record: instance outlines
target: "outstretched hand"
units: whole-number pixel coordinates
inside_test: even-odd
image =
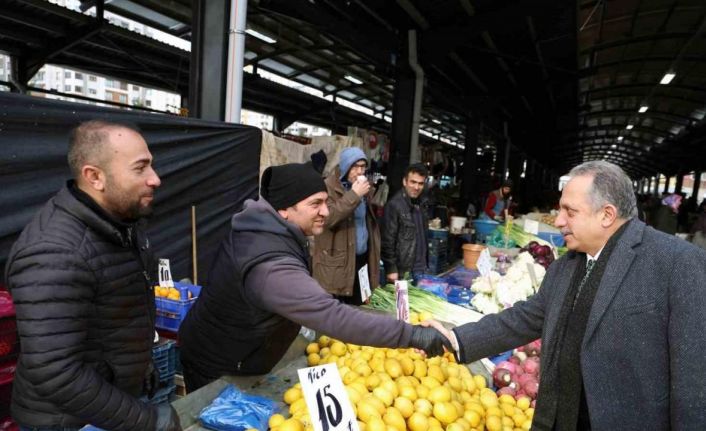
[[[453,348],[448,331],[437,322],[431,321],[427,321],[419,325],[413,327],[412,337],[410,342],[410,346],[424,351],[426,355],[431,357],[443,355],[445,351],[453,351]]]

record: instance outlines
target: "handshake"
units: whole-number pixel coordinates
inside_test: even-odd
[[[424,351],[426,355],[431,357],[443,355],[445,351],[455,352],[457,350],[455,346],[457,344],[453,333],[445,328],[437,321],[432,320],[423,322],[419,325],[413,327],[412,336],[410,342],[410,346]]]

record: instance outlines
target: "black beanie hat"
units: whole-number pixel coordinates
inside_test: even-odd
[[[277,166],[268,167],[264,172],[261,181],[260,195],[276,210],[280,210],[288,208],[316,193],[323,192],[327,190],[323,179],[319,173],[315,170],[310,162],[306,163],[294,163]]]

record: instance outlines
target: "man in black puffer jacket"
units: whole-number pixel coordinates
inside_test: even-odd
[[[137,398],[145,392],[147,382],[154,388],[154,375],[151,371],[151,355],[154,332],[154,295],[152,287],[156,266],[139,219],[150,213],[154,190],[160,185],[160,179],[152,168],[152,157],[142,136],[129,126],[92,120],[81,125],[72,132],[68,159],[75,179],[50,200],[25,228],[11,250],[6,270],[7,282],[15,304],[21,351],[14,380],[11,410],[13,417],[23,429],[74,430],[88,424],[113,431],[181,431],[178,416],[168,404],[157,407],[140,402]]]

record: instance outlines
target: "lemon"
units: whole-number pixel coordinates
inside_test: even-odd
[[[285,417],[283,415],[279,414],[274,414],[269,418],[268,423],[269,428],[273,428],[281,424],[285,421]]]
[[[532,421],[531,419],[527,419],[522,425],[521,428],[522,430],[526,430],[526,431],[530,430],[532,425]]]
[[[385,360],[384,365],[385,372],[392,378],[395,379],[401,376],[403,372],[402,373],[402,368],[398,360],[393,358],[389,358]]]
[[[451,400],[451,392],[448,387],[443,386],[439,386],[431,389],[427,398],[433,403],[446,402]]]
[[[446,379],[440,366],[436,365],[432,365],[428,367],[427,375],[436,379],[438,382],[443,383]]]
[[[493,407],[487,407],[485,411],[486,416],[496,416],[501,417],[503,416],[503,412],[500,408],[496,406],[491,406]]]
[[[413,402],[418,398],[417,396],[417,392],[414,387],[410,386],[405,386],[401,388],[400,389],[400,397],[403,397]]]
[[[366,425],[365,423],[361,421],[357,421],[358,425],[359,431],[366,431]]]
[[[386,389],[382,387],[378,387],[374,389],[373,390],[373,395],[380,400],[386,405],[384,406],[388,406],[392,405],[393,399],[394,399],[392,394]]]
[[[507,394],[504,394],[499,397],[498,396],[498,401],[502,404],[508,404],[513,406],[516,405],[516,400],[511,395]]]
[[[367,389],[366,386],[358,382],[355,382],[347,386],[349,387],[356,390],[361,396],[369,394]]]
[[[361,400],[362,396],[358,391],[350,386],[346,386],[345,388],[351,403],[355,405]]]
[[[386,431],[387,427],[383,420],[379,417],[374,416],[370,418],[370,419],[366,424],[366,430],[369,431]]]
[[[330,337],[323,335],[318,339],[318,345],[319,343],[320,347],[327,347],[330,345],[331,341]]]
[[[284,392],[283,398],[284,402],[289,405],[302,398],[302,393],[301,389],[293,387]]]
[[[456,408],[452,403],[448,402],[440,402],[433,405],[433,416],[440,421],[443,425],[447,425],[457,420],[458,418],[458,412]]]
[[[385,389],[395,398],[399,395],[399,391],[397,386],[395,382],[393,381],[383,381],[380,386],[381,387]]]
[[[487,408],[490,407],[497,406],[498,404],[498,400],[496,394],[492,392],[486,392],[481,394],[480,399],[482,405]]]
[[[429,376],[424,377],[420,378],[421,384],[429,388],[430,389],[432,389],[441,385],[440,380],[439,382],[436,378]]]
[[[501,431],[502,429],[502,420],[497,416],[490,416],[485,419],[487,420],[486,421],[485,426],[488,431]]]
[[[487,383],[484,377],[479,375],[476,375],[472,377],[475,383],[476,387],[480,389],[487,388]]]
[[[338,356],[342,356],[346,354],[347,353],[347,349],[345,344],[339,341],[334,341],[330,346],[331,353]]]
[[[531,404],[531,398],[524,396],[519,397],[516,402],[517,407],[524,411],[525,411],[529,408]]]
[[[366,377],[372,375],[373,371],[371,367],[366,363],[357,366],[353,368],[354,371],[360,375]]]
[[[415,367],[414,362],[410,357],[405,355],[406,356],[402,356],[398,359],[402,369],[402,373],[406,376],[412,375],[414,373]]]
[[[422,360],[415,360],[414,363],[414,370],[413,374],[416,378],[420,379],[423,377],[427,376],[427,364]]]
[[[453,423],[461,425],[464,430],[466,431],[470,430],[471,426],[469,422],[464,418],[462,417],[460,417]]]
[[[512,417],[515,413],[515,407],[510,405],[506,403],[500,403],[499,406],[505,416]]]
[[[395,399],[393,405],[401,414],[405,419],[409,418],[414,412],[414,406],[413,402],[409,399],[404,397],[399,397]]]
[[[348,371],[343,377],[343,384],[348,385],[354,382],[360,376],[354,371]]]
[[[414,406],[415,412],[419,412],[427,417],[431,416],[433,411],[433,407],[430,401],[426,399],[419,398],[414,402]]]
[[[530,407],[524,411],[525,415],[530,419],[533,419],[534,414],[535,410],[535,409]]]
[[[427,431],[429,427],[427,416],[419,412],[415,412],[407,419],[407,425],[410,431]]]
[[[415,387],[418,398],[422,399],[426,399],[428,397],[430,390],[427,386],[420,384],[416,388]]]
[[[388,425],[399,431],[406,431],[406,424],[405,420],[403,416],[397,409],[393,407],[389,407],[386,412],[383,416],[383,421]]]
[[[309,344],[308,344],[306,348],[306,353],[308,354],[315,353],[319,353],[320,349],[320,347],[318,343],[313,342]]]
[[[512,418],[507,416],[505,416],[501,418],[501,421],[504,429],[508,427],[512,429],[514,426],[514,422]]]
[[[375,416],[380,417],[380,413],[376,406],[366,400],[361,400],[356,405],[357,413],[357,417],[362,421],[369,424],[370,419]]]
[[[278,430],[281,431],[304,431],[304,427],[301,422],[297,419],[293,418],[289,418],[279,425]]]
[[[310,353],[307,357],[307,364],[310,366],[315,366],[319,364],[321,360],[320,356],[316,353]]]
[[[465,410],[464,413],[463,418],[467,420],[471,427],[475,428],[476,427],[480,424],[481,420],[481,416],[477,411],[473,410]]]
[[[289,410],[290,414],[294,415],[296,413],[300,411],[306,411],[307,409],[306,403],[304,399],[305,398],[300,398],[290,405]]]
[[[477,386],[475,380],[471,377],[463,377],[462,380],[462,385],[463,389],[472,394],[477,390]]]
[[[456,422],[450,424],[446,427],[446,431],[466,431],[461,425]]]
[[[378,411],[379,415],[383,415],[386,411],[386,407],[383,401],[376,397],[372,394],[371,394],[363,398],[365,400],[374,406],[375,406]]]
[[[461,392],[463,389],[462,380],[458,377],[449,375],[446,382],[453,391],[457,392]]]
[[[516,427],[521,427],[527,419],[527,418],[524,414],[520,413],[512,416],[512,419]]]

